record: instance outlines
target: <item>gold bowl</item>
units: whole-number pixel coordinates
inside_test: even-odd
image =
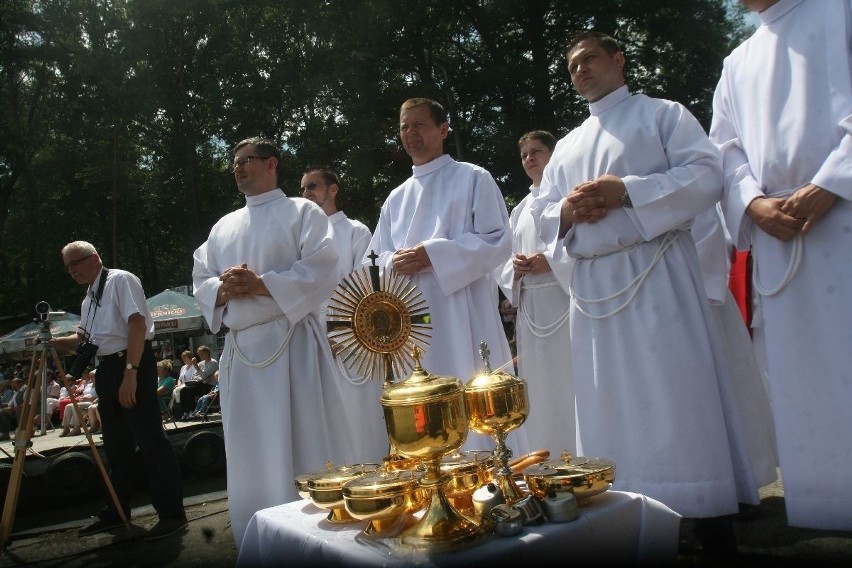
[[[365,475],[370,472],[376,470],[360,465],[345,466],[333,471],[323,473],[307,480],[309,497],[313,504],[322,509],[329,510],[328,521],[334,523],[349,523],[357,521],[347,513],[344,501],[343,488],[344,484]]]
[[[422,461],[417,459],[407,458],[397,453],[393,453],[383,458],[382,469],[389,472],[394,471],[411,471],[421,469]]]
[[[479,488],[492,481],[494,460],[492,452],[480,450],[474,450],[465,452],[457,452],[444,457],[441,462],[440,469],[443,474],[449,475],[449,479],[444,486],[444,492],[451,505],[462,513],[470,517],[478,517],[473,505],[473,493]]]
[[[592,497],[609,490],[615,478],[615,464],[611,460],[600,458],[572,457],[568,455],[567,459],[546,461],[530,467],[525,470],[524,475],[529,491],[541,500],[546,497],[549,487],[554,487],[558,491],[569,491],[574,494],[579,506],[587,505]]]
[[[327,462],[324,470],[315,471],[299,475],[294,479],[298,494],[303,499],[310,499],[310,493],[308,485],[308,481],[311,479],[316,478],[337,470],[337,468],[332,462]]]
[[[422,473],[413,471],[382,471],[365,475],[347,482],[343,487],[343,492],[345,509],[354,519],[371,521],[364,532],[369,535],[382,535],[397,527],[405,528],[412,525],[416,520],[411,514],[427,506],[429,499],[429,490],[421,486],[419,482]]]

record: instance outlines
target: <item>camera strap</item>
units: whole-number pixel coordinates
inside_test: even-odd
[[[97,290],[95,294],[94,299],[97,308],[100,306],[100,301],[103,296],[105,284],[109,270],[103,267]]]
[[[105,284],[109,271],[107,268],[102,268],[101,274],[97,289],[93,296],[93,300],[90,304],[86,319],[87,326],[83,329],[86,340],[90,337],[89,328],[93,323],[104,292]],[[94,312],[92,312],[93,304],[94,306]]]

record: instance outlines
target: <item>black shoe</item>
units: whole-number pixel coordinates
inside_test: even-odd
[[[77,531],[77,537],[84,537],[124,526],[122,522],[117,520],[106,521],[98,518],[91,523],[83,527]]]
[[[152,541],[168,537],[184,530],[188,525],[187,519],[184,516],[179,518],[166,518],[160,519],[158,523],[148,532],[144,538],[147,541]]]
[[[694,531],[694,535],[701,545],[702,549],[704,555],[709,556],[721,557],[726,556],[735,556],[738,552],[738,548],[734,528],[733,520],[730,516],[722,517],[700,518],[695,520]]]

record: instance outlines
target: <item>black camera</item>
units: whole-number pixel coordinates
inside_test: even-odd
[[[84,371],[98,351],[99,347],[95,344],[87,340],[80,343],[76,350],[76,356],[70,370],[70,375],[76,380],[80,379]]]

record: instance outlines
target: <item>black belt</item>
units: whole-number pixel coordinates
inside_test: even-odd
[[[126,350],[122,350],[111,354],[102,356],[97,356],[103,361],[109,361],[126,357]],[[146,340],[142,351],[152,349],[152,343],[150,340]]]

